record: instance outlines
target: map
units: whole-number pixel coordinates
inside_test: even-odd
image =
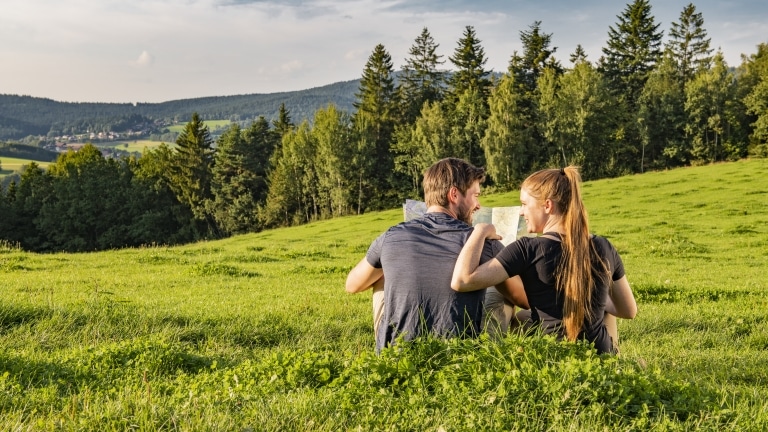
[[[520,206],[513,206],[511,207],[483,207],[474,213],[473,218],[473,225],[480,223],[490,223],[494,225],[498,234],[502,236],[502,242],[505,246],[521,237],[528,236],[524,219],[520,215]],[[421,216],[425,213],[427,208],[426,203],[422,201],[409,199],[403,204],[404,220],[407,221]]]

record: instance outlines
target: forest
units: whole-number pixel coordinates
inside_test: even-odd
[[[447,60],[437,53],[438,46],[426,26],[415,39],[400,70],[396,73],[390,54],[382,43],[374,47],[362,72],[351,110],[329,103],[295,125],[284,101],[271,121],[262,115],[245,125],[235,122],[214,141],[196,110],[173,146],[163,145],[138,157],[106,158],[93,146],[61,155],[46,171],[33,164],[0,195],[0,239],[37,251],[86,251],[152,244],[173,244],[236,234],[395,207],[406,198],[420,197],[421,172],[435,161],[446,156],[461,157],[487,169],[486,189],[512,190],[531,172],[542,167],[579,165],[585,180],[768,155],[768,43],[757,44],[755,53],[742,54],[741,65],[731,66],[710,45],[703,17],[692,3],[685,7],[664,36],[648,0],[636,0],[626,5],[610,28],[600,59],[588,59],[580,45],[565,65],[555,59],[551,36],[538,21],[518,33],[523,49],[512,53],[506,73],[496,75],[485,69],[486,56],[475,27],[467,26]]]

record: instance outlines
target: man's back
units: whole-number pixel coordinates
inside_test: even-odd
[[[473,228],[465,223],[444,213],[426,213],[424,217],[400,224],[391,228],[374,241],[365,257],[373,267],[383,268],[385,285],[384,289],[385,301],[384,313],[377,337],[377,351],[391,343],[397,336],[404,333],[406,341],[427,332],[443,336],[455,336],[465,333],[472,335],[479,333],[483,312],[484,290],[461,294],[451,289],[450,284],[453,268],[457,257]],[[502,248],[500,242],[486,243],[481,262],[489,260]]]

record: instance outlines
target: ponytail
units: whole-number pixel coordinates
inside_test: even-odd
[[[542,170],[533,174],[525,180],[522,186],[531,192],[534,197],[541,200],[549,199],[561,211],[563,232],[562,241],[562,257],[555,274],[556,288],[564,294],[563,322],[567,339],[573,341],[577,339],[585,322],[593,320],[591,302],[594,285],[593,267],[596,263],[600,273],[607,273],[605,265],[592,244],[590,237],[587,213],[582,201],[580,185],[581,179],[577,167],[569,166],[565,168]]]

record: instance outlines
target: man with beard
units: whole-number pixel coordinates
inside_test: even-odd
[[[458,158],[446,158],[437,162],[424,172],[423,186],[427,211],[423,216],[394,226],[374,240],[366,255],[349,273],[346,283],[346,292],[357,293],[374,286],[374,326],[376,333],[376,352],[389,345],[398,337],[409,340],[428,333],[443,337],[474,337],[481,331],[485,290],[462,293],[452,290],[450,284],[454,265],[462,247],[472,232],[472,214],[479,209],[480,184],[485,180],[485,171]],[[512,277],[495,288],[512,302],[527,305],[520,280]],[[485,242],[480,263],[490,260],[504,247],[498,240]],[[377,296],[383,297],[383,309],[377,310],[381,303]]]

